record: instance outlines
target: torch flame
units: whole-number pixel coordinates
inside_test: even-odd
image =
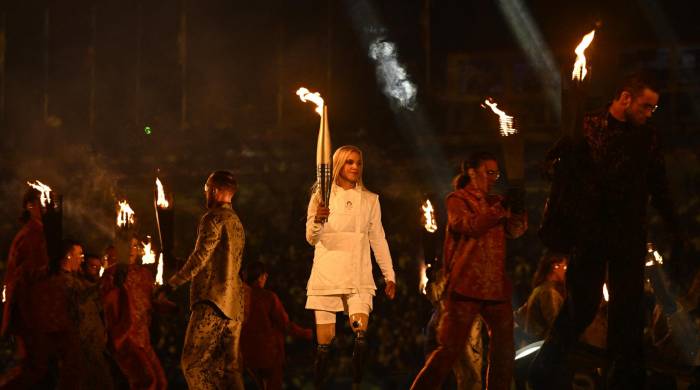
[[[134,215],[135,213],[126,200],[119,202],[119,210],[117,214],[117,225],[122,228],[128,224],[134,224]]]
[[[582,81],[585,77],[587,73],[586,62],[586,58],[584,52],[592,42],[595,34],[595,30],[593,30],[585,35],[575,50],[575,54],[577,55],[572,74],[572,80]]]
[[[609,294],[608,289],[606,283],[604,283],[603,288],[603,297],[606,302],[610,301],[609,300]]]
[[[101,278],[103,276],[105,269],[103,266],[101,266],[99,272],[99,277]]]
[[[169,203],[165,197],[164,189],[162,184],[160,180],[156,177],[157,196],[157,200],[156,202],[157,206],[166,209],[169,207]]]
[[[40,200],[42,206],[46,207],[47,204],[51,202],[50,193],[52,191],[50,187],[36,179],[34,183],[27,182],[28,185],[37,190],[41,192]]]
[[[164,264],[163,257],[163,253],[160,253],[159,258],[157,269],[157,272],[155,281],[156,285],[163,285],[163,270]]]
[[[302,102],[312,101],[317,106],[315,110],[321,116],[323,113],[324,100],[323,99],[318,92],[311,93],[307,88],[301,87],[295,92],[300,98]]]
[[[6,300],[6,285],[3,285],[2,292],[2,302],[3,304]]]
[[[426,295],[426,287],[429,280],[428,281],[427,273],[427,269],[431,267],[431,264],[427,264],[423,261],[421,262],[420,271],[419,290],[421,294]]]
[[[489,98],[484,101],[484,104],[491,108],[492,111],[499,116],[500,132],[502,136],[508,136],[517,133],[517,129],[513,128],[513,117],[508,115],[503,111],[497,108],[497,103]],[[486,108],[485,107],[482,103],[482,107]]]
[[[645,266],[651,267],[652,266],[656,264],[662,265],[663,263],[663,258],[660,254],[655,248],[654,244],[652,243],[648,243],[647,245],[647,249],[650,256],[647,256],[647,260],[645,264]]]
[[[155,253],[152,249],[151,247],[150,236],[147,236],[148,242],[142,242],[144,253],[142,257],[142,264],[154,264],[155,262]]]
[[[433,233],[438,229],[435,218],[434,214],[434,210],[432,204],[428,198],[422,207],[424,214],[425,224],[424,222],[424,227],[428,232]]]

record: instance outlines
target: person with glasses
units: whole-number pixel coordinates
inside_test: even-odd
[[[518,207],[518,213],[513,212],[512,208],[504,206],[504,197],[490,192],[500,175],[498,164],[494,155],[484,152],[477,152],[462,164],[462,172],[453,181],[455,191],[448,195],[446,202],[448,217],[444,248],[444,271],[448,277],[444,295],[444,313],[439,323],[437,337],[439,345],[428,358],[423,368],[413,382],[412,389],[434,389],[439,388],[462,352],[475,318],[480,314],[490,334],[487,382],[488,389],[509,389],[513,374],[514,356],[512,286],[505,272],[506,238],[517,238],[527,230],[527,215],[522,207]]]
[[[565,232],[566,242],[558,242],[540,231],[544,245],[571,254],[567,274],[567,297],[550,333],[530,368],[530,384],[536,389],[559,389],[571,386],[572,374],[565,357],[594,318],[601,300],[602,288],[607,275],[609,295],[607,340],[611,367],[607,382],[611,389],[640,389],[645,387],[645,372],[643,340],[644,312],[644,272],[647,231],[647,205],[649,201],[659,212],[670,231],[674,248],[682,248],[684,242],[670,197],[664,159],[656,129],[648,123],[659,102],[659,89],[646,74],[634,73],[622,79],[611,103],[604,109],[584,116],[580,134],[562,138],[548,154],[553,180],[543,224],[549,226],[548,232]]]

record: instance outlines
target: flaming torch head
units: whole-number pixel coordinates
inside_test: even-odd
[[[126,200],[120,201],[118,205],[119,209],[117,213],[117,226],[127,228],[134,223],[134,217],[135,213]]]
[[[586,62],[586,58],[584,52],[592,42],[595,34],[595,30],[593,30],[585,35],[575,50],[575,54],[577,55],[576,59],[572,73],[572,80],[583,81],[587,73]]]
[[[429,264],[424,263],[426,262],[421,262],[420,269],[419,291],[421,294],[426,295],[426,288],[429,281],[429,280],[427,276],[427,270],[433,265]]]
[[[608,284],[604,283],[603,288],[603,297],[606,303],[607,302],[609,301],[609,294],[608,290],[607,285]]]
[[[28,181],[27,184],[41,193],[40,200],[42,207],[47,207],[51,202],[51,188],[38,180],[35,180],[34,183]]]
[[[157,272],[155,281],[156,285],[163,285],[163,270],[164,266],[163,253],[160,253],[159,258],[157,269]]]
[[[424,219],[425,220],[424,225],[425,230],[431,233],[436,232],[438,228],[436,223],[434,211],[433,206],[428,198],[422,207]]]
[[[513,117],[507,114],[503,111],[497,108],[497,103],[489,98],[484,101],[485,106],[482,103],[482,108],[488,106],[499,118],[500,135],[506,137],[517,133],[517,129],[513,128]]]
[[[156,257],[155,253],[152,248],[151,239],[150,241],[150,236],[147,236],[147,242],[142,242],[143,249],[142,264],[154,264],[156,261]]]
[[[157,195],[157,199],[156,201],[157,207],[165,209],[169,208],[170,205],[167,199],[166,199],[163,186],[159,178],[156,178]]]
[[[313,103],[317,106],[315,110],[319,115],[323,116],[324,101],[318,92],[311,93],[306,87],[302,87],[297,90],[296,94],[300,97],[302,102],[305,102],[309,101]]]

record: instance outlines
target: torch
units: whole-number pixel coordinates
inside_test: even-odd
[[[481,106],[485,108],[488,107],[498,116],[499,120],[500,140],[504,158],[505,170],[507,174],[508,183],[510,187],[506,196],[509,206],[514,213],[524,213],[524,141],[522,136],[514,126],[514,118],[498,108],[497,103],[491,98],[487,98]]]
[[[422,212],[423,228],[421,231],[423,251],[423,259],[421,260],[419,276],[419,292],[426,295],[426,288],[429,281],[427,274],[427,270],[435,265],[437,261],[437,233],[438,228],[435,216],[435,211],[432,204],[427,197],[421,207]]]
[[[328,207],[329,202],[332,177],[331,144],[328,122],[327,106],[324,103],[324,101],[318,92],[312,93],[307,89],[302,87],[296,93],[300,98],[304,102],[310,101],[316,104],[316,112],[321,116],[317,142],[316,164],[317,168],[316,174],[317,178],[317,190],[320,196],[321,205]]]
[[[117,262],[119,263],[128,264],[128,258],[131,244],[131,240],[136,230],[135,217],[135,213],[126,200],[118,201],[117,208],[117,212],[115,234],[115,241],[114,245],[116,252]]]
[[[173,258],[174,236],[174,211],[172,201],[173,200],[166,196],[162,182],[157,177],[155,183],[154,204],[157,228],[159,238],[161,247],[161,257],[167,259],[169,266],[175,266],[176,263]],[[161,261],[158,266],[161,267]]]
[[[588,72],[585,51],[593,41],[595,34],[595,30],[593,30],[585,35],[575,49],[576,58],[571,75],[571,82],[562,82],[562,124],[564,134],[572,136],[579,134],[581,129],[585,105],[586,96],[584,88],[585,86],[584,81]],[[566,78],[561,79],[566,81]]]
[[[62,197],[55,195],[50,187],[36,179],[34,182],[27,182],[27,184],[41,193],[40,198],[41,206],[45,211],[42,215],[43,228],[47,246],[47,253],[50,259],[61,257],[62,225]]]

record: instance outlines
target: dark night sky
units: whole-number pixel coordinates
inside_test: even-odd
[[[181,91],[178,34],[181,1],[97,1],[95,45],[91,52],[90,1],[49,1],[50,13],[48,95],[48,121],[43,121],[44,62],[44,12],[47,1],[3,1],[6,46],[4,80],[5,112],[1,161],[2,252],[14,231],[19,198],[25,178],[44,178],[66,196],[67,231],[101,245],[110,228],[114,196],[132,198],[146,225],[151,222],[148,198],[155,169],[159,169],[174,192],[180,215],[181,255],[190,249],[196,216],[201,212],[200,184],[208,172],[216,168],[231,168],[240,175],[243,186],[238,200],[242,215],[252,221],[282,217],[283,225],[275,227],[275,234],[297,229],[305,211],[306,192],[313,179],[313,164],[317,119],[309,106],[300,103],[293,92],[301,85],[320,91],[329,103],[334,144],[357,143],[367,151],[367,181],[398,211],[427,192],[443,193],[419,176],[427,154],[416,145],[416,133],[407,132],[377,82],[374,63],[368,58],[366,44],[358,33],[368,26],[353,26],[349,14],[353,1],[187,1],[187,122],[183,129],[180,122]],[[386,30],[386,39],[397,43],[400,58],[418,88],[423,115],[419,131],[435,133],[445,160],[438,161],[450,175],[465,152],[463,143],[446,125],[447,56],[452,52],[482,53],[507,52],[522,63],[528,62],[496,1],[432,0],[430,19],[432,89],[425,86],[424,1],[415,0],[369,1]],[[698,48],[700,31],[690,11],[691,1],[655,2],[650,0],[569,2],[544,0],[524,1],[560,66],[568,66],[574,45],[599,20],[604,24],[592,48],[594,71],[600,81],[621,64],[610,59],[633,46],[657,47],[673,39],[685,47]],[[88,127],[91,61],[95,62],[95,128]],[[253,253],[265,252],[260,245],[271,232],[251,222]],[[686,111],[690,118],[684,134],[697,128],[698,113]],[[532,148],[533,159],[551,138]],[[481,113],[474,127],[493,119]],[[143,134],[146,124],[154,129],[151,136]],[[664,12],[648,13],[655,4]],[[289,239],[299,241],[302,233],[298,231]],[[670,141],[684,144],[685,137]],[[448,175],[439,177],[447,185]]]

